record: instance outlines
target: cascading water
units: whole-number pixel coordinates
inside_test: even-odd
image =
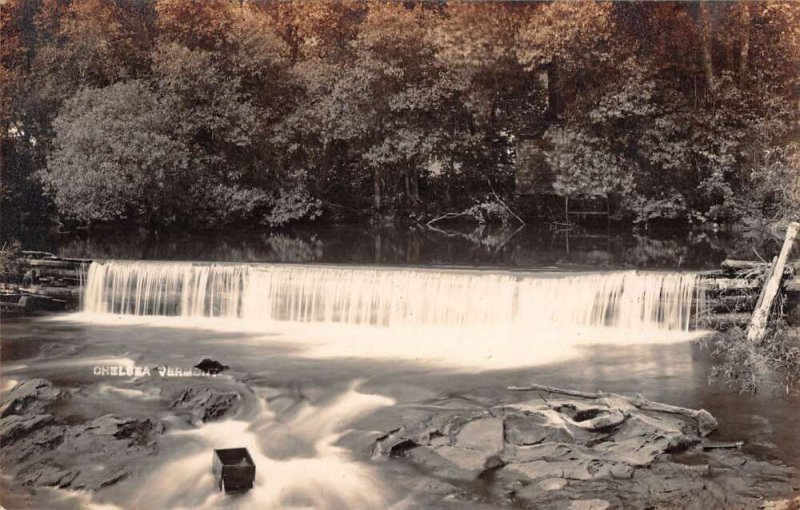
[[[528,273],[266,264],[208,264],[130,261],[93,262],[88,273],[83,308],[86,312],[144,316],[219,317],[249,321],[338,324],[397,328],[426,326],[499,327],[538,328],[545,324],[566,326],[613,327],[645,331],[653,330],[688,331],[693,309],[701,301],[695,273],[682,273],[626,271],[562,276]]]

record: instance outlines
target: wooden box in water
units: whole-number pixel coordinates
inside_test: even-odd
[[[227,493],[234,492],[240,492],[252,489],[255,476],[255,466],[251,457],[246,448],[231,448],[229,449],[215,449],[212,465],[212,470],[214,474],[218,489]]]

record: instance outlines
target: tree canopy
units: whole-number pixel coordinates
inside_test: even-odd
[[[666,217],[705,221],[737,221],[748,215],[779,216],[796,213],[800,205],[799,151],[800,4],[786,1],[722,2],[452,2],[207,0],[6,0],[0,7],[2,46],[0,69],[3,174],[0,188],[5,232],[50,210],[59,220],[78,224],[132,221],[145,225],[226,225],[234,222],[274,226],[316,218],[411,217],[468,207],[487,193],[499,193],[519,204],[560,197],[612,200],[621,216],[637,221]],[[515,177],[532,170],[541,173],[534,195],[519,195]],[[536,148],[545,168],[527,168],[518,155],[525,144]]]

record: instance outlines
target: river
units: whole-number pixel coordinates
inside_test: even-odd
[[[692,270],[714,266],[729,253],[728,240],[642,237],[562,236],[539,232],[503,233],[506,239],[484,241],[452,233],[352,232],[286,233],[238,240],[214,238],[146,243],[67,238],[58,248],[60,255],[106,259],[92,265],[84,295],[85,311],[64,316],[19,319],[2,324],[3,392],[17,380],[41,376],[75,392],[62,418],[74,421],[107,413],[150,416],[167,424],[158,455],[131,468],[132,476],[96,493],[40,489],[35,496],[16,488],[2,500],[7,509],[24,504],[53,508],[424,508],[426,492],[399,489],[416,474],[403,464],[371,459],[365,447],[401,415],[405,406],[443,396],[497,402],[507,399],[507,387],[532,382],[577,389],[613,391],[712,412],[720,422],[716,440],[744,440],[746,453],[800,467],[800,442],[796,430],[800,402],[777,386],[766,385],[757,395],[743,394],[721,382],[708,383],[712,355],[695,341],[706,333],[695,330],[688,318],[697,301]],[[221,384],[245,383],[254,393],[235,417],[194,427],[176,418],[159,396],[159,384],[177,384],[178,378],[157,384],[148,379],[98,373],[97,366],[189,367],[205,356],[221,361],[232,368],[216,379]],[[242,497],[225,497],[216,491],[210,469],[212,448],[247,446],[257,466],[256,488]],[[480,509],[492,502],[477,497],[469,503]],[[466,507],[457,501],[447,508]]]

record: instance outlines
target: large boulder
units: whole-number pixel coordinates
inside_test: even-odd
[[[148,418],[105,415],[85,423],[77,424],[60,423],[52,414],[40,412],[46,408],[67,398],[69,394],[53,386],[48,380],[33,379],[19,384],[5,397],[0,425],[0,463],[6,472],[16,475],[21,483],[27,485],[64,487],[95,490],[115,483],[130,475],[129,466],[135,465],[135,460],[155,453],[159,447],[155,438],[165,430],[163,425]]]
[[[16,414],[41,414],[45,409],[54,404],[69,398],[69,394],[53,386],[51,382],[45,379],[40,378],[36,378],[19,383],[4,397],[0,403],[0,417],[4,417]]]
[[[184,409],[190,411],[190,420],[194,425],[199,426],[206,422],[218,419],[238,409],[241,402],[241,397],[236,391],[222,391],[211,388],[189,388],[180,392],[172,402],[171,407],[178,409]]]
[[[19,480],[23,485],[44,486],[95,490],[115,483],[130,475],[129,467],[135,465],[137,459],[154,454],[158,449],[156,437],[164,431],[164,426],[147,418],[121,417],[108,414],[79,425],[65,425],[55,422],[50,415],[19,416],[13,415],[2,419],[2,430],[9,440],[4,447],[1,459],[4,466],[16,472]]]

